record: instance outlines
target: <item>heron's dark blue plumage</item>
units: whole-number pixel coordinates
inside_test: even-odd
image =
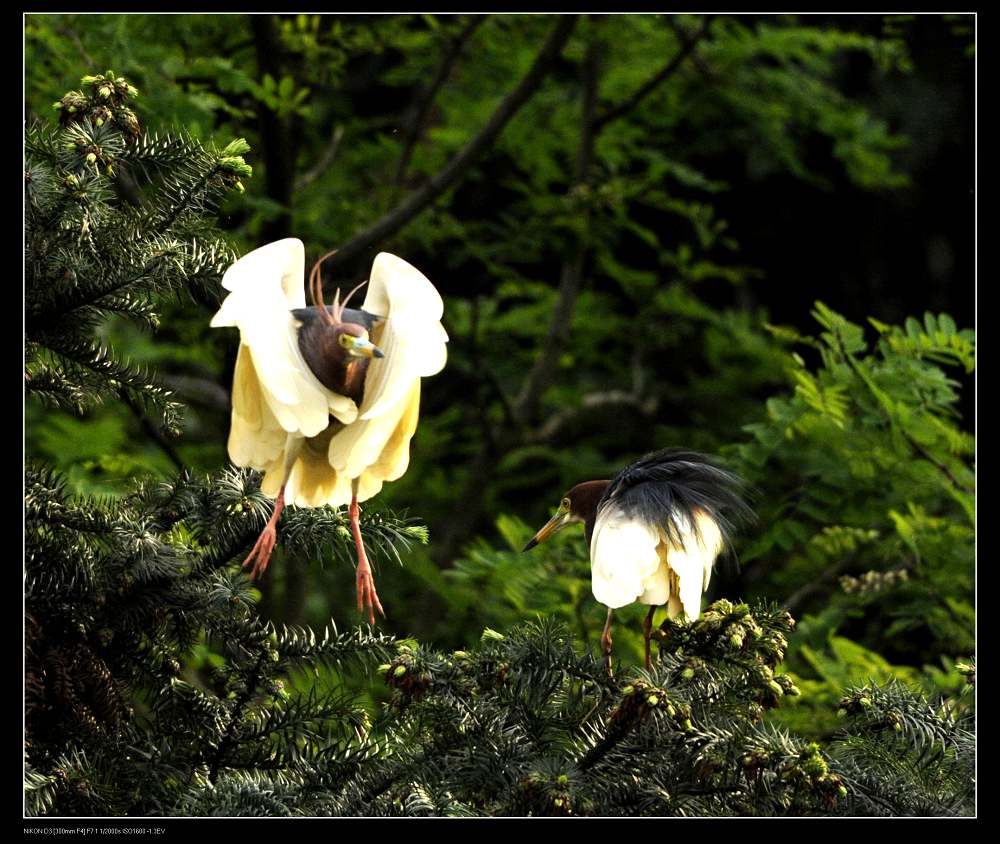
[[[697,529],[696,511],[703,511],[716,522],[727,545],[737,524],[753,520],[753,512],[744,499],[746,485],[742,479],[703,454],[683,449],[667,448],[646,455],[627,467],[610,481],[597,506],[598,512],[610,505],[620,510],[628,517],[661,526],[673,544],[683,545],[685,530]]]
[[[345,308],[342,313],[342,321],[362,325],[367,331],[371,332],[377,322],[385,318],[360,309]],[[313,307],[292,309],[293,317],[305,326],[310,326],[321,318],[317,308]],[[331,306],[326,306],[326,312],[332,314],[333,310]]]

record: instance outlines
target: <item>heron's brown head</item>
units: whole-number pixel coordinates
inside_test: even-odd
[[[321,258],[314,267],[309,280],[314,304],[328,332],[332,332],[332,336],[328,333],[323,342],[337,361],[365,358],[380,358],[384,356],[383,352],[370,341],[367,330],[364,326],[343,321],[343,313],[349,300],[366,282],[359,284],[341,301],[339,287],[336,291],[333,304],[329,309],[324,305],[321,280],[319,272]]]
[[[522,551],[527,551],[568,525],[576,523],[583,523],[592,527],[596,516],[597,506],[609,481],[601,480],[580,483],[568,490],[563,496],[555,515],[535,534]]]
[[[334,341],[339,348],[343,350],[341,354],[347,358],[380,358],[384,356],[382,351],[370,341],[367,330],[362,325],[342,322],[333,326]]]

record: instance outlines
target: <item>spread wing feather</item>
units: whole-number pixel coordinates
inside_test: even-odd
[[[372,360],[367,371],[364,399],[359,414],[362,419],[373,419],[392,409],[396,409],[416,378],[434,375],[445,366],[447,335],[440,322],[443,312],[443,302],[437,291],[425,276],[405,261],[388,253],[380,253],[375,258],[363,310],[384,316],[385,320],[379,327],[377,339],[373,339],[384,354],[384,358]]]
[[[352,481],[357,480],[359,502],[378,494],[384,481],[398,479],[408,467],[410,442],[419,419],[420,377],[436,374],[445,366],[447,334],[440,323],[444,304],[432,284],[410,264],[385,252],[376,257],[363,310],[380,316],[371,326],[372,339],[385,355],[369,362],[362,407],[322,386],[305,362],[298,347],[298,330],[305,301],[303,289],[304,249],[300,240],[288,239],[259,248],[237,261],[225,274],[222,285],[230,292],[210,325],[239,327],[242,336],[234,375],[232,421],[228,447],[233,463],[263,470],[262,493],[275,498],[284,484],[286,503],[302,506],[343,505],[352,500]]]
[[[423,274],[401,259],[388,253],[379,253],[374,262],[363,310],[385,317],[374,329],[372,339],[383,353],[383,357],[372,359],[367,369],[364,395],[357,420],[334,437],[330,442],[329,463],[340,473],[372,482],[396,479],[405,471],[409,457],[409,442],[415,430],[419,410],[420,378],[438,373],[445,364],[447,335],[440,323],[444,308],[440,295]]]
[[[303,287],[304,251],[301,240],[284,239],[252,251],[233,264],[223,278],[223,286],[231,291],[212,320],[212,327],[235,326],[240,329],[242,344],[248,349],[261,396],[282,430],[306,437],[316,436],[326,428],[330,414],[347,424],[356,417],[357,409],[354,402],[325,388],[306,365],[298,346],[297,323],[291,311],[305,306]],[[234,381],[234,408],[242,401],[235,392],[247,389],[244,381]]]

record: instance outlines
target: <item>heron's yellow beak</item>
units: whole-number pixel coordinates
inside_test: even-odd
[[[356,357],[380,358],[384,357],[384,353],[369,340],[359,337],[354,337],[350,335],[342,335],[347,339],[343,342],[349,354]]]
[[[527,544],[524,548],[522,553],[529,550],[573,521],[569,507],[561,504],[555,515],[545,524]]]

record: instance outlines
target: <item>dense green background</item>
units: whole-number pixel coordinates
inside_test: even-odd
[[[825,732],[818,706],[850,681],[891,675],[957,689],[952,661],[973,652],[972,436],[972,338],[957,331],[973,324],[973,30],[970,16],[833,16],[713,17],[634,15],[581,20],[541,86],[450,190],[405,226],[326,276],[327,289],[354,285],[381,248],[403,256],[432,279],[444,296],[450,355],[447,370],[426,382],[409,472],[377,500],[428,525],[431,541],[395,562],[376,560],[387,631],[448,648],[542,612],[563,616],[583,639],[596,644],[605,611],[590,595],[586,548],[580,536],[563,536],[529,556],[515,553],[574,482],[608,476],[647,450],[678,444],[725,455],[754,483],[760,522],[736,543],[743,565],[721,564],[709,597],[770,598],[804,617],[788,660],[804,691],[802,703],[784,713],[806,731]],[[246,136],[255,176],[219,215],[239,252],[286,235],[303,239],[310,260],[342,244],[427,183],[477,132],[526,72],[557,20],[549,16],[455,16],[27,15],[27,117],[51,119],[50,104],[87,74],[112,68],[140,88],[136,110],[145,128],[165,133],[175,125],[219,145]],[[178,462],[204,472],[224,465],[235,335],[207,329],[216,302],[182,301],[168,308],[155,334],[115,321],[104,335],[134,360],[150,364],[188,407],[182,436],[165,449],[125,409],[109,406],[81,419],[28,404],[27,451],[65,470],[78,490],[118,495],[137,476],[172,474]],[[278,621],[355,623],[353,576],[343,565],[285,557],[280,552],[262,586],[262,610]],[[626,661],[639,658],[638,607],[622,612],[617,648]],[[904,570],[908,580],[849,594],[837,579]],[[695,47],[644,97],[633,99],[691,40]]]

